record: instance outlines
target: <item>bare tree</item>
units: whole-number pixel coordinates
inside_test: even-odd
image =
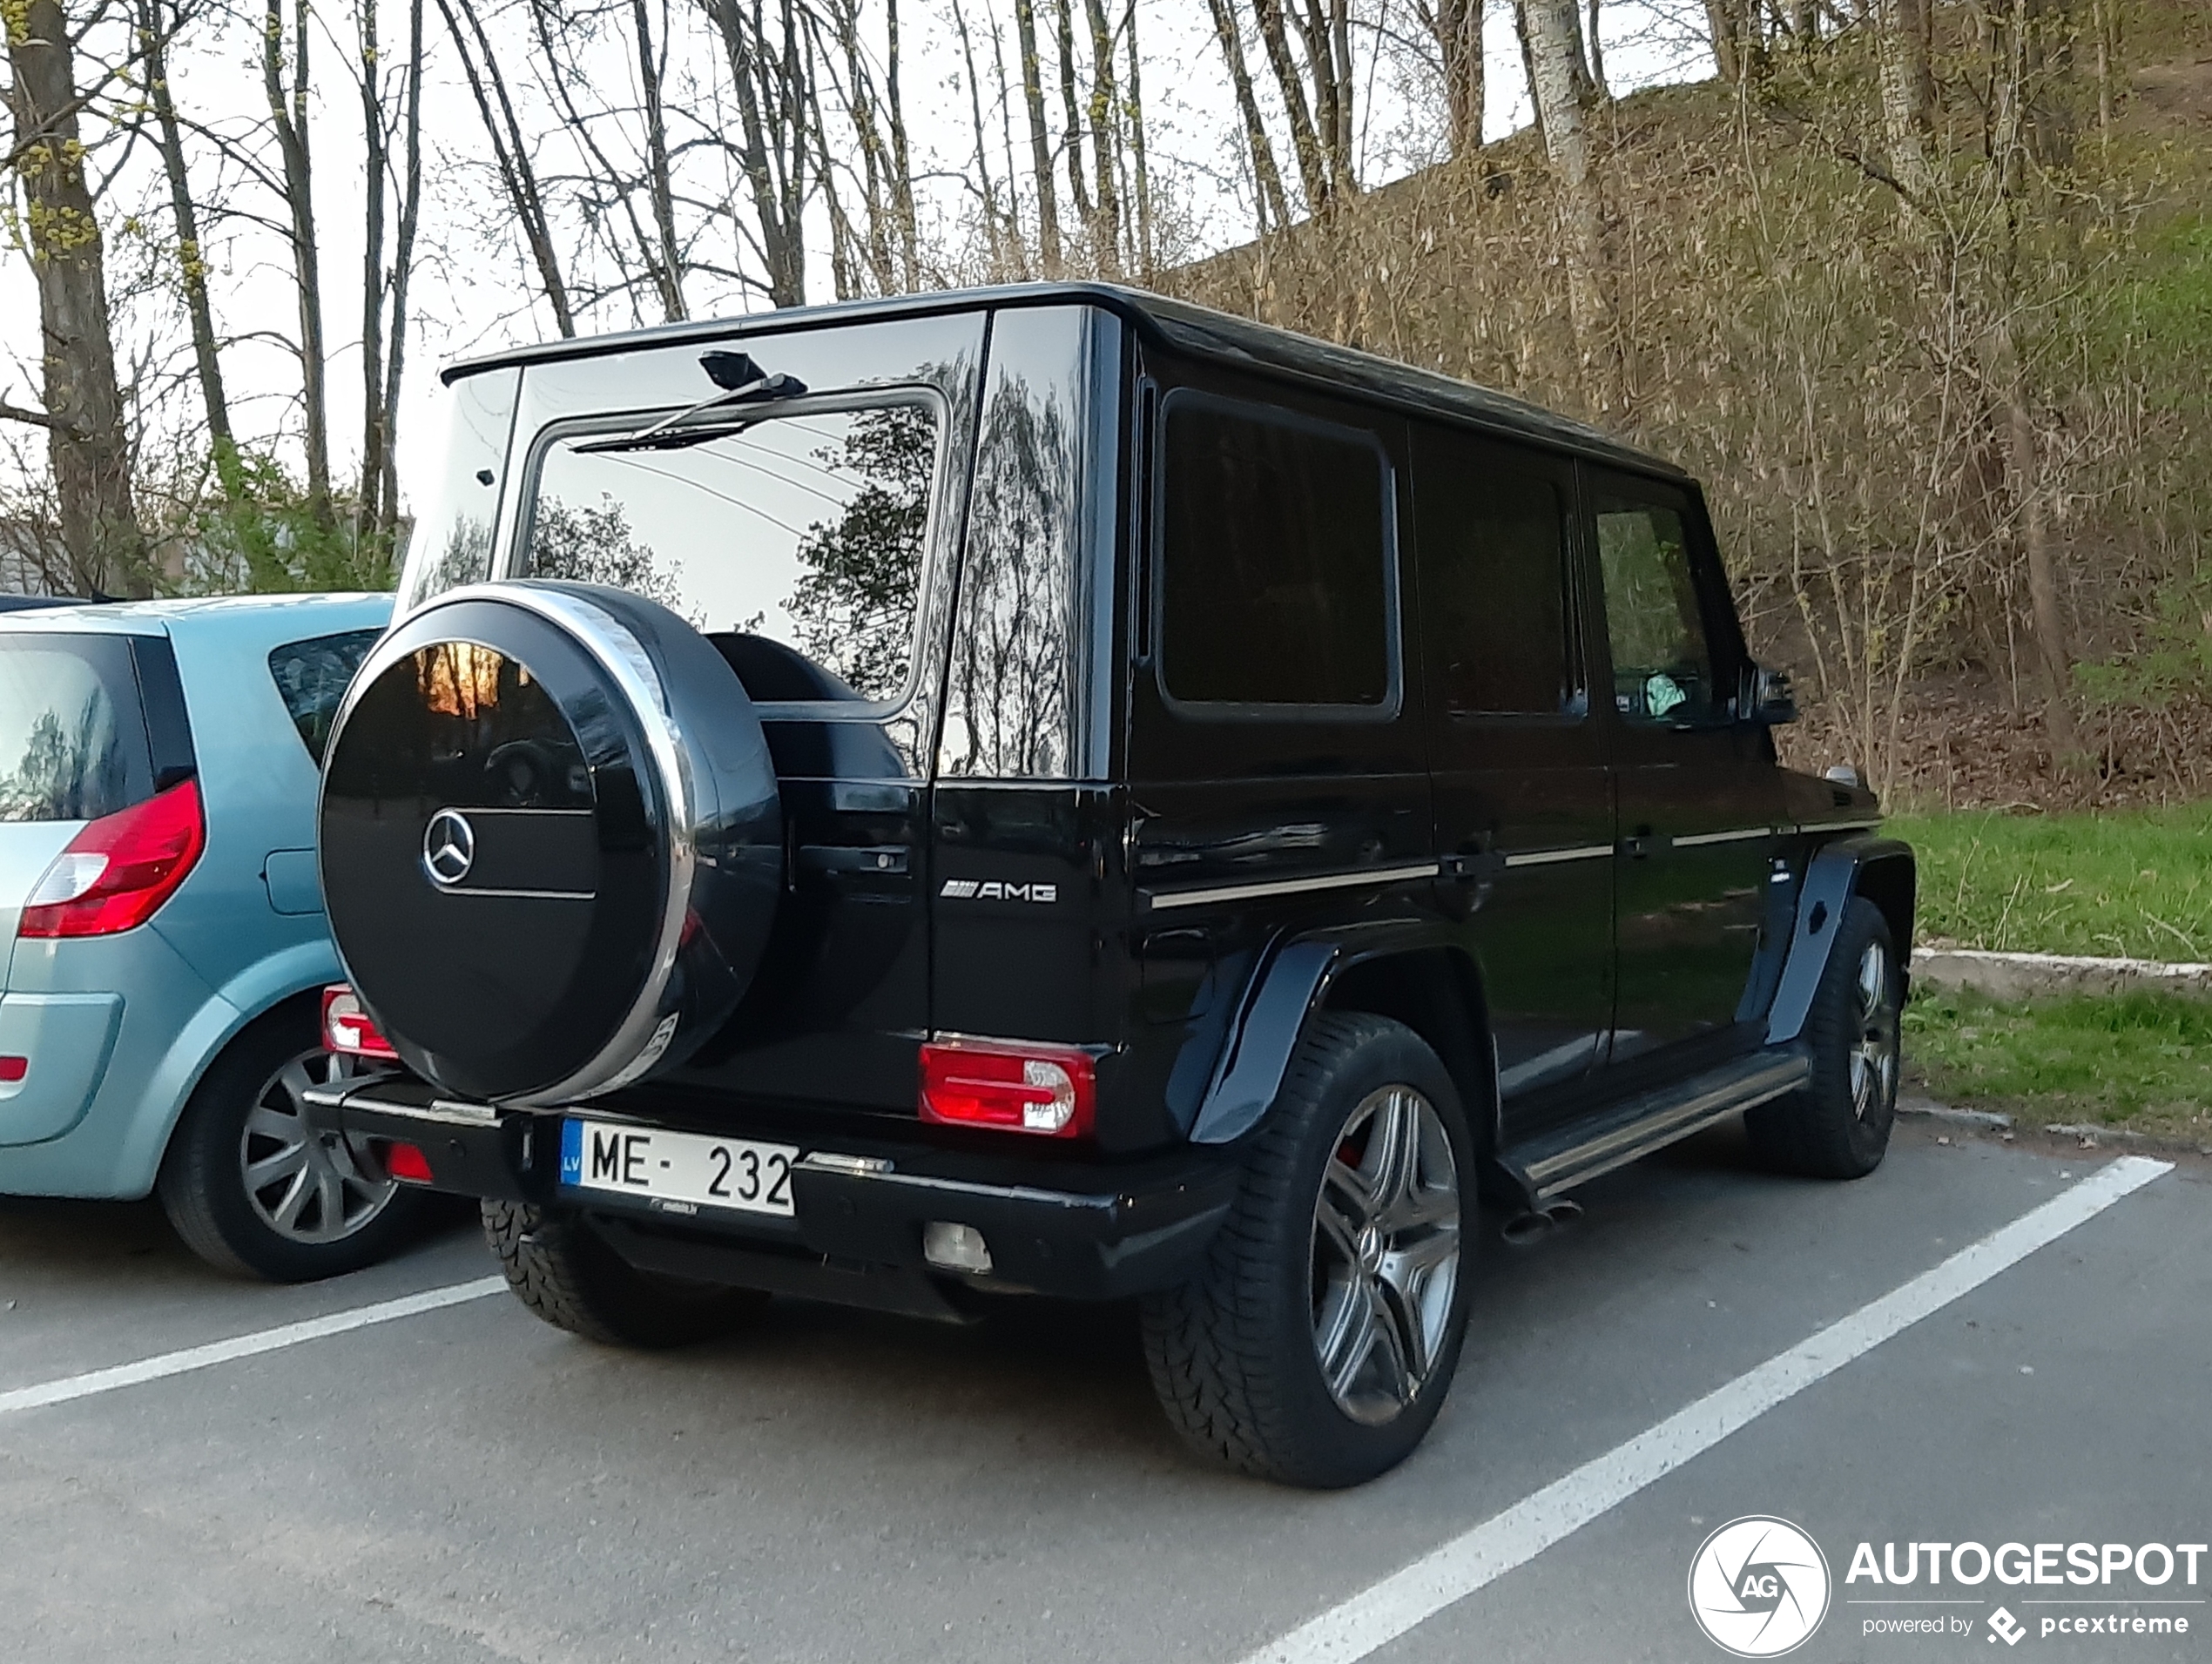
[[[150,593],[150,572],[134,503],[129,442],[110,328],[105,246],[77,117],[84,99],[78,78],[74,30],[57,0],[28,0],[4,18],[11,77],[7,91],[15,138],[11,150],[25,205],[24,228],[39,299],[44,409],[35,410],[0,403],[0,417],[44,427],[64,546],[76,592]]]
[[[502,69],[471,0],[436,0],[463,68],[509,207],[520,227],[558,333],[565,338],[576,335],[574,309],[543,192]]]
[[[1483,0],[1415,0],[1416,12],[1434,43],[1444,93],[1451,152],[1455,158],[1470,155],[1482,145],[1485,115],[1485,64],[1482,42]]]
[[[1282,180],[1267,131],[1259,111],[1244,50],[1240,24],[1230,0],[1209,0],[1217,40],[1224,57],[1244,134],[1247,155],[1254,186],[1256,215],[1263,235],[1271,227],[1278,230],[1288,223],[1289,212]]]
[[[287,213],[299,330],[294,347],[300,374],[308,509],[312,522],[326,530],[334,525],[331,486],[327,382],[320,245],[315,219],[309,130],[310,61],[307,41],[314,21],[308,0],[294,0],[288,30],[283,0],[266,0],[262,33],[261,73],[271,130],[276,140],[280,166],[276,184]]]
[[[1052,172],[1051,141],[1047,123],[1034,0],[1014,0],[1024,103],[1031,156],[1032,183],[1038,202],[1039,236],[1042,270],[1046,278],[1058,278],[1064,271],[1055,186]]]
[[[739,110],[740,133],[736,152],[750,192],[770,302],[778,308],[804,305],[806,263],[804,212],[808,194],[807,91],[810,84],[807,49],[792,0],[778,0],[779,38],[771,38],[765,17],[765,0],[754,0],[749,15],[740,0],[701,0],[720,37]],[[903,136],[894,136],[894,147],[904,144]]]
[[[1544,142],[1561,192],[1569,302],[1579,352],[1600,405],[1609,404],[1617,391],[1608,361],[1615,349],[1603,239],[1604,204],[1587,118],[1590,100],[1577,33],[1575,0],[1526,0],[1528,47],[1533,61],[1533,96],[1541,116]]]

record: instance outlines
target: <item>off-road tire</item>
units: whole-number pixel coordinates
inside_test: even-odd
[[[1855,896],[1842,909],[1837,933],[1802,1032],[1811,1057],[1811,1075],[1804,1088],[1746,1113],[1746,1128],[1753,1150],[1764,1163],[1784,1173],[1834,1180],[1858,1179],[1872,1172],[1884,1159],[1894,1118],[1898,1070],[1893,1050],[1886,1083],[1875,1088],[1863,1114],[1855,1100],[1851,1061],[1864,1032],[1858,980],[1859,966],[1871,947],[1880,950],[1887,992],[1889,1034],[1894,1048],[1900,983],[1895,950],[1887,920],[1874,902]]]
[[[1372,1479],[1401,1462],[1426,1436],[1448,1391],[1464,1338],[1476,1200],[1474,1145],[1452,1077],[1431,1048],[1403,1024],[1365,1014],[1322,1014],[1309,1023],[1270,1113],[1251,1143],[1243,1187],[1197,1272],[1184,1283],[1142,1301],[1142,1341],[1158,1400],[1179,1436],[1197,1452],[1256,1477],[1310,1488],[1342,1488]],[[1449,1138],[1458,1177],[1460,1260],[1444,1335],[1417,1395],[1391,1420],[1377,1426],[1352,1419],[1332,1399],[1316,1354],[1309,1280],[1316,1203],[1326,1164],[1359,1105],[1380,1087],[1410,1084],[1434,1106]]]
[[[317,1013],[302,1002],[272,1010],[240,1032],[207,1068],[173,1128],[155,1182],[158,1196],[178,1236],[205,1262],[230,1274],[284,1283],[314,1281],[360,1270],[388,1257],[416,1226],[421,1197],[401,1189],[392,1194],[376,1214],[350,1235],[327,1243],[305,1243],[282,1236],[260,1216],[248,1196],[239,1159],[246,1121],[274,1075],[290,1061],[318,1054],[320,1037]]]
[[[485,1202],[481,1208],[484,1233],[513,1292],[536,1316],[557,1328],[604,1344],[657,1350],[693,1344],[727,1334],[765,1307],[769,1296],[759,1291],[683,1281],[638,1270],[626,1262],[580,1216],[509,1203]]]

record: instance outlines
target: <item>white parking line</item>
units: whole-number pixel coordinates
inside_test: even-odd
[[[1244,1664],[1352,1664],[1533,1558],[1791,1398],[1978,1287],[2170,1169],[2172,1163],[2128,1156],[2116,1161],[2040,1206],[1756,1368],[1250,1655]]]
[[[433,1290],[41,1384],[0,1391],[0,1415],[76,1400],[293,1346],[300,1344],[474,1301],[506,1290],[505,1277],[494,1276]]]

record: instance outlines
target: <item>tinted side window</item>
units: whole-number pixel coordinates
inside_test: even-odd
[[[1434,660],[1432,674],[1443,708],[1456,713],[1551,715],[1581,707],[1580,677],[1574,673],[1567,607],[1566,509],[1562,490],[1554,481],[1514,468],[1508,456],[1488,447],[1438,434],[1424,436],[1416,451],[1420,596]]]
[[[272,650],[268,661],[272,677],[295,727],[313,759],[320,764],[335,712],[347,686],[381,631],[371,630],[335,634],[285,644]]]
[[[0,822],[66,821],[96,819],[121,810],[153,795],[151,752],[130,642],[121,636],[23,632],[0,635]]]
[[[1165,401],[1161,516],[1162,678],[1170,697],[1191,703],[1383,708],[1393,693],[1392,489],[1385,457],[1371,436],[1359,431],[1183,392]]]
[[[1617,711],[1631,719],[1677,722],[1709,720],[1719,712],[1721,704],[1683,518],[1673,508],[1600,495],[1595,505]]]

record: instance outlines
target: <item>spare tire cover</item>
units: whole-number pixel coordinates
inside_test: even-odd
[[[512,580],[455,589],[404,619],[372,650],[341,704],[327,749],[320,815],[320,860],[328,919],[355,991],[408,1067],[455,1095],[525,1104],[552,1104],[604,1092],[677,1066],[728,1019],[755,972],[781,886],[782,827],[775,774],[752,701],[720,654],[671,610],[626,592],[579,583]]]

